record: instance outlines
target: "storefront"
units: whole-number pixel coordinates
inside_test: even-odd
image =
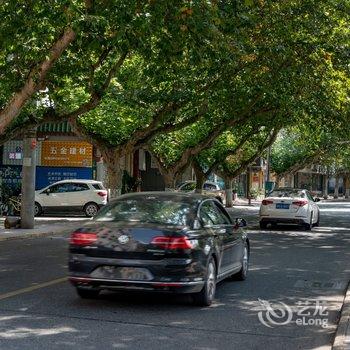
[[[50,140],[41,142],[41,166],[38,166],[36,170],[36,188],[39,189],[57,181],[68,179],[92,179],[92,165],[93,149],[91,144],[83,141],[68,141]]]
[[[54,182],[66,179],[93,179],[93,148],[91,144],[72,137],[67,140],[60,140],[58,136],[54,136],[47,140],[38,141],[36,151],[36,189],[40,189]],[[0,184],[2,191],[14,195],[18,195],[21,189],[23,144],[21,140],[14,140],[4,144],[1,150],[2,154],[0,168]]]

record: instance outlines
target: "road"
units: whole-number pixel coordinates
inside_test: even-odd
[[[242,207],[231,210],[233,217],[245,217],[248,221],[252,249],[249,278],[243,282],[221,282],[217,289],[215,304],[208,308],[199,308],[192,305],[188,296],[171,297],[138,294],[105,292],[98,300],[82,300],[77,297],[73,288],[65,281],[67,258],[67,235],[23,240],[5,241],[0,243],[0,350],[23,349],[203,349],[329,349],[335,332],[347,282],[350,278],[350,202],[334,203],[321,203],[321,226],[310,232],[284,227],[274,230],[259,231],[257,224],[258,207]],[[263,300],[270,303],[274,310],[268,314],[262,305]],[[301,315],[311,311],[324,313],[304,317],[304,322]],[[277,312],[271,323],[267,318]],[[310,303],[303,311],[301,303]],[[317,320],[328,323],[323,328]],[[283,302],[284,309],[276,310]],[[290,312],[293,318],[287,323]],[[282,317],[285,310],[289,311]]]

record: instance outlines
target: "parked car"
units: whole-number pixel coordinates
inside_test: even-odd
[[[71,234],[69,252],[69,280],[76,288],[78,295],[83,298],[96,298],[101,290],[131,290],[174,293],[191,293],[196,304],[203,305],[210,305],[215,297],[216,282],[231,277],[243,280],[247,277],[250,247],[248,238],[242,227],[246,225],[244,219],[237,218],[233,221],[219,201],[200,194],[169,192],[142,192],[123,195],[112,201],[98,213],[94,219]]]
[[[216,182],[206,181],[203,185],[203,194],[214,197],[222,203],[224,204],[225,202],[225,191],[221,189],[220,185]],[[177,188],[178,191],[185,192],[195,192],[196,186],[196,182],[194,181],[187,181],[183,183]]]
[[[93,180],[72,179],[59,181],[35,192],[35,216],[39,216],[43,213],[54,212],[84,212],[86,216],[91,217],[97,214],[97,213],[101,207],[107,204],[107,191],[101,182]]]
[[[319,198],[314,199],[308,190],[303,189],[285,188],[279,188],[271,192],[268,197],[263,200],[260,207],[259,218],[260,216],[260,228],[266,229],[268,224],[295,224],[303,226],[307,230],[311,230],[313,226],[318,226],[320,219],[320,211],[318,205],[315,203],[319,201]]]

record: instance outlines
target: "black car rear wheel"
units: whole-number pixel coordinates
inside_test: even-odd
[[[206,279],[205,284],[202,290],[198,293],[193,294],[193,301],[195,305],[204,306],[210,306],[214,300],[216,287],[216,266],[215,261],[213,257],[211,257],[208,263],[207,270]]]
[[[95,299],[99,296],[100,290],[94,290],[84,289],[77,287],[76,289],[77,293],[81,298],[86,299]]]

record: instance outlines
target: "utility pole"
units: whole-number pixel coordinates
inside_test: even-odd
[[[23,164],[22,169],[21,210],[21,228],[31,229],[34,228],[34,213],[35,191],[35,181],[36,159],[36,148],[37,144],[36,137],[36,128],[34,129],[30,129],[25,133],[23,141]]]

